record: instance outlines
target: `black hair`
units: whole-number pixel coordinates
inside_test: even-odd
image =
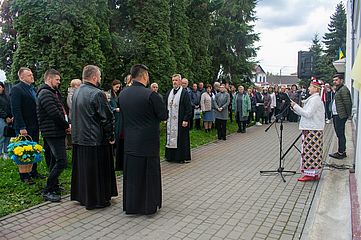
[[[333,78],[340,78],[338,79],[344,80],[344,74],[340,73],[338,73],[334,75]]]
[[[146,72],[148,72],[148,67],[142,64],[137,64],[133,66],[132,65],[131,71],[130,71],[132,79],[135,79],[141,77]]]
[[[50,69],[46,71],[44,75],[44,80],[46,81],[49,76],[53,76],[55,75],[60,76],[60,72],[54,69]]]

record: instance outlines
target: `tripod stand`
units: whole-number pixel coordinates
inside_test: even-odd
[[[284,170],[284,165],[283,167],[282,161],[286,155],[292,147],[297,141],[301,135],[298,137],[287,151],[286,153],[282,155],[283,151],[282,152],[283,144],[283,115],[286,109],[287,110],[289,108],[287,107],[280,113],[276,116],[276,118],[265,131],[266,133],[270,128],[278,119],[281,121],[280,124],[280,128],[279,147],[279,165],[277,170],[274,170],[260,171],[260,174],[267,173],[276,173],[280,175],[284,183],[286,181],[283,174],[284,173],[289,173],[296,174],[296,171],[294,171]]]

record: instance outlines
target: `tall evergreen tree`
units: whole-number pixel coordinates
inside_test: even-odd
[[[148,65],[150,72],[150,81],[159,83],[160,92],[164,92],[171,87],[171,76],[175,71],[176,62],[171,50],[170,43],[170,30],[169,26],[170,14],[170,9],[169,0],[150,0],[146,1],[134,0],[129,0],[128,4],[130,16],[131,26],[134,34],[132,34],[134,38],[130,40],[133,41],[135,52],[131,63],[142,63]]]
[[[312,75],[318,79],[323,81],[326,82],[331,83],[332,77],[332,76],[335,72],[334,68],[332,66],[329,59],[325,53],[321,44],[321,41],[318,35],[319,34],[315,34],[313,39],[312,40],[312,44],[309,50],[313,53],[313,64]]]
[[[42,76],[45,71],[50,68],[58,69],[61,72],[63,80],[62,89],[64,93],[69,81],[74,78],[80,78],[82,69],[87,64],[93,64],[103,67],[105,62],[105,58],[101,49],[99,28],[95,20],[95,16],[89,14],[89,10],[90,6],[96,6],[96,0],[81,1],[73,2],[65,0],[53,1],[32,0],[34,1],[19,0],[14,2],[13,9],[17,16],[14,21],[14,26],[17,32],[17,49],[13,59],[11,80],[17,80],[16,74],[19,67],[24,66],[30,67],[33,71],[37,82],[42,82]]]
[[[211,34],[213,39],[212,44],[212,55],[213,59],[212,64],[212,71],[213,79],[220,77],[230,81],[237,84],[246,75],[250,76],[254,65],[254,58],[256,55],[257,48],[253,44],[260,39],[254,31],[254,23],[256,20],[255,14],[256,0],[228,0],[223,2],[220,8],[213,13],[212,28]]]
[[[328,31],[330,32],[324,34],[324,42],[326,46],[326,53],[329,59],[333,61],[338,60],[338,55],[339,49],[340,47],[344,54],[346,54],[346,21],[347,23],[346,17],[346,13],[345,8],[342,2],[341,2],[336,6],[336,10],[334,14],[330,17],[331,19],[330,23],[328,25]]]
[[[11,8],[10,0],[4,0],[1,5],[0,20],[0,25],[1,29],[0,36],[0,69],[4,70],[8,78],[11,71],[11,67],[13,60],[13,56],[16,50],[16,31],[13,26],[13,21],[15,16]]]
[[[176,72],[177,72],[188,78],[190,77],[190,71],[192,60],[191,54],[191,50],[189,44],[189,32],[187,12],[187,6],[188,0],[170,0],[171,19],[170,20],[170,45],[174,56],[176,61]]]
[[[210,38],[210,26],[211,24],[210,19],[209,4],[209,0],[191,0],[188,9],[188,13],[189,21],[188,21],[190,32],[189,43],[191,50],[192,59],[191,64],[191,71],[192,75],[191,78],[195,82],[203,81],[204,82],[211,82],[210,76],[211,64],[211,60],[209,52]]]

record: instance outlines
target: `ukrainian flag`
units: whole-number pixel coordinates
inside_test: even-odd
[[[341,48],[340,47],[338,53],[339,59],[338,57],[339,60],[343,58],[344,58],[344,53],[343,53]]]

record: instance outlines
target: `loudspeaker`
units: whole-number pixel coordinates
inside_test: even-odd
[[[313,66],[313,53],[309,51],[299,51],[298,54],[298,78],[302,79],[303,78],[309,78],[312,76]]]

